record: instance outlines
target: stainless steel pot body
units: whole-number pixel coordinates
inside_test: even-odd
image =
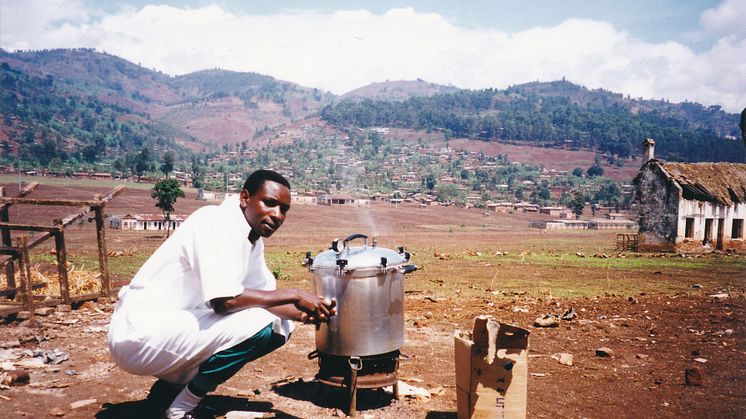
[[[403,274],[399,267],[348,270],[332,269],[318,269],[314,271],[314,287],[317,294],[337,300],[337,314],[317,329],[315,338],[317,350],[331,355],[350,356],[366,356],[386,353],[400,349],[404,342],[404,297]]]

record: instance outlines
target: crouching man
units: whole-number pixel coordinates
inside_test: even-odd
[[[262,238],[269,237],[283,224],[291,202],[289,182],[277,172],[258,169],[247,178],[239,197],[226,199],[220,206],[206,206],[195,211],[155,252],[144,264],[128,286],[122,288],[108,333],[109,348],[114,361],[124,370],[133,374],[158,377],[148,397],[165,412],[167,418],[189,418],[203,396],[231,377],[247,363],[276,349],[285,343],[293,329],[293,321],[319,324],[335,314],[334,302],[325,303],[321,297],[299,289],[276,289],[275,278],[266,266]]]

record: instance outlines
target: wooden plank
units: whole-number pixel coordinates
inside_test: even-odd
[[[66,254],[66,250],[64,236],[64,231],[61,229],[55,233],[55,246],[58,269],[59,282],[60,288],[60,296],[65,304],[70,304],[70,297],[68,276]]]
[[[25,224],[20,224],[5,222],[0,222],[0,228],[11,230],[34,231],[42,231],[53,232],[61,228],[57,226],[45,226]]]
[[[8,288],[0,290],[0,297],[14,296],[17,292],[22,292],[22,290],[18,288]],[[35,289],[40,289],[45,287],[49,284],[46,282],[37,282],[32,284],[32,289],[37,290]]]
[[[34,317],[33,291],[31,283],[32,281],[30,266],[29,250],[27,244],[27,237],[23,236],[17,238],[17,246],[19,249],[19,274],[20,272],[22,282],[21,287],[23,290],[23,298],[25,307],[29,312],[30,318]]]
[[[76,206],[99,207],[105,203],[98,200],[71,200],[49,199],[18,198],[17,198],[0,197],[0,204],[7,204],[42,205],[69,206]]]
[[[0,255],[10,255],[14,257],[18,255],[18,249],[17,249],[13,247],[0,247]]]
[[[20,191],[18,197],[19,198],[25,197],[38,187],[39,184],[36,182],[34,182],[29,184]],[[0,210],[4,209],[7,210],[7,208],[11,205],[9,204],[2,204],[4,205],[0,205]],[[4,187],[0,196],[1,197],[5,197],[4,191]]]
[[[7,205],[17,204],[36,205],[79,206],[98,208],[101,207],[122,192],[125,188],[124,186],[120,185],[111,190],[107,195],[98,199],[88,200],[74,200],[52,199],[38,199],[19,197],[0,197],[0,204]]]
[[[51,237],[52,237],[53,233],[51,232],[46,232],[42,234],[31,238],[31,242],[28,245],[29,250],[34,248],[42,243]]]
[[[111,190],[107,195],[100,199],[102,203],[107,203],[117,196],[125,190],[125,186],[123,185],[119,185]]]
[[[104,222],[103,217],[103,208],[95,208],[95,216],[99,257],[99,266],[101,274],[101,295],[109,297],[111,292],[108,265],[108,256],[106,247]]]
[[[94,208],[81,208],[79,212],[68,216],[62,219],[54,220],[54,224],[62,225],[64,227],[76,221],[84,216],[90,212]],[[101,197],[97,197],[103,204],[107,203],[122,192],[124,191],[125,187],[121,185],[111,190],[107,195],[102,198]]]
[[[0,304],[0,316],[5,316],[23,311],[23,307],[22,303],[18,302],[4,302]]]

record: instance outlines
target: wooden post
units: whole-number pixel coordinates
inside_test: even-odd
[[[60,228],[54,233],[55,241],[55,246],[59,280],[61,298],[64,304],[71,305],[68,276],[65,241],[64,238],[64,232],[62,228]]]
[[[99,257],[99,266],[101,273],[101,296],[110,297],[111,289],[108,265],[108,257],[105,239],[105,232],[103,214],[103,207],[95,207],[93,209],[95,213],[96,229],[97,233]]]
[[[7,285],[9,289],[16,288],[15,280],[14,265],[11,258],[6,265],[5,269],[7,280]],[[0,227],[0,234],[2,237],[2,245],[5,247],[12,247],[12,240],[9,228],[5,227]],[[8,206],[3,204],[0,208],[0,222],[8,222],[9,220]],[[0,187],[0,196],[4,196],[5,192],[4,187]]]
[[[16,288],[15,279],[15,275],[13,262],[11,258],[6,265],[7,284],[9,289]],[[12,241],[10,229],[6,227],[0,227],[0,235],[2,239],[2,245],[5,247],[12,247]],[[9,222],[8,204],[2,204],[0,207],[0,222]],[[38,187],[38,182],[33,182],[20,191],[19,197],[25,197]],[[0,187],[0,197],[5,197],[5,191],[4,187]],[[11,298],[13,298],[14,294],[11,294]]]
[[[20,278],[22,285],[24,304],[30,314],[30,318],[33,318],[34,314],[32,287],[32,281],[30,267],[30,263],[29,250],[27,246],[27,238],[25,236],[16,238],[19,251],[18,257]]]

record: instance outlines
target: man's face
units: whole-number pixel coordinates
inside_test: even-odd
[[[240,197],[241,205],[243,209],[244,216],[251,227],[253,232],[262,237],[270,237],[282,224],[290,207],[291,199],[289,188],[279,183],[267,180],[263,184],[254,195],[250,195],[246,190],[242,190]]]

